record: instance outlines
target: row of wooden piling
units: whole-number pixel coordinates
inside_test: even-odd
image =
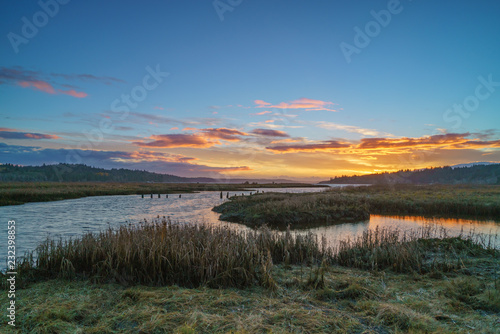
[[[221,190],[220,195],[221,200],[223,197],[223,193]],[[154,193],[151,193],[150,196],[150,198],[153,198]],[[229,198],[229,192],[227,192],[226,197],[227,198]],[[161,194],[157,194],[158,198],[161,198]],[[143,198],[146,196],[143,194],[141,194],[141,197]],[[168,198],[168,194],[167,195],[166,193],[165,198]],[[256,194],[260,192],[257,189]],[[241,195],[241,196],[245,196],[243,192]],[[179,198],[181,198],[181,196],[183,195],[179,194]],[[251,191],[249,195],[251,195],[253,194]],[[237,196],[236,194],[233,196]],[[261,192],[264,193],[264,191]]]
[[[161,198],[161,194],[156,195],[159,197],[157,198]],[[150,194],[150,198],[153,198],[153,194]],[[141,194],[141,197],[144,198],[144,194]],[[168,194],[166,194],[165,197],[168,198]],[[179,198],[181,198],[181,194],[179,194]]]

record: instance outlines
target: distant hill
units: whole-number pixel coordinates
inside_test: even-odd
[[[480,165],[491,165],[496,164],[498,163],[490,162],[472,162],[474,163],[461,164],[453,165],[449,167],[455,168],[470,167]]]
[[[21,166],[10,164],[0,164],[0,181],[39,182],[86,182],[90,181],[113,182],[157,182],[180,183],[243,183],[247,182],[252,183],[297,183],[293,181],[284,179],[244,179],[240,178],[234,179],[221,179],[202,177],[187,178],[168,174],[162,174],[139,170],[119,169],[106,169],[93,167],[81,164],[61,164],[54,165],[32,166]]]
[[[384,173],[356,176],[344,176],[332,178],[328,181],[323,181],[319,184],[392,184],[396,183],[415,184],[500,184],[500,164],[475,164],[471,166],[460,167],[460,165],[454,166],[439,167],[420,170],[403,170],[391,173]]]

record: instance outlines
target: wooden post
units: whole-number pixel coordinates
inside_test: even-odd
[[[179,198],[181,198],[181,194],[179,194]]]
[[[166,198],[168,198],[168,194],[166,194]]]
[[[220,195],[220,199],[224,198],[223,197],[223,194],[221,190]]]
[[[144,198],[144,194],[141,194],[142,198]]]
[[[153,198],[153,194],[151,194],[150,197]]]
[[[161,198],[161,196],[162,195],[158,194],[158,198]]]
[[[226,198],[229,198],[229,192],[227,192]]]

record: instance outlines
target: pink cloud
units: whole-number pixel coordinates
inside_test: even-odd
[[[207,140],[201,136],[196,135],[176,134],[167,134],[165,135],[154,135],[149,138],[154,140],[150,142],[133,142],[133,144],[142,147],[170,148],[179,147],[190,147],[205,148],[210,147],[219,142],[212,142]]]
[[[251,114],[252,115],[264,115],[270,113],[272,113],[272,111],[262,111],[262,112]]]
[[[44,134],[39,133],[23,132],[19,131],[15,129],[5,128],[0,128],[0,138],[7,139],[60,139],[60,137],[56,135]]]
[[[32,87],[37,90],[50,94],[56,94],[56,92],[52,85],[51,85],[47,82],[39,80],[40,81],[22,81],[18,83],[22,88]]]
[[[266,102],[262,100],[255,100],[254,103],[260,106],[272,105],[271,104],[271,103]]]
[[[266,102],[262,100],[255,100],[254,102],[257,106],[257,108],[267,108],[288,109],[304,109],[310,111],[314,110],[337,111],[330,108],[335,104],[332,102],[310,99],[308,98],[301,98],[296,100],[288,102],[282,102],[276,105],[272,105],[271,103]]]
[[[58,90],[59,93],[71,96],[78,98],[84,98],[88,96],[88,94],[84,92],[77,92],[74,90],[68,90],[66,91],[62,90]]]
[[[18,82],[18,85],[24,88],[31,88],[45,93],[54,95],[61,94],[67,95],[78,98],[83,98],[88,96],[88,94],[84,92],[78,92],[73,89],[69,90],[65,90],[57,89],[57,90],[49,83],[45,81],[39,80],[34,81],[22,81]]]

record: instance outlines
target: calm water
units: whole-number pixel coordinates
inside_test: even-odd
[[[25,251],[32,250],[42,241],[47,238],[76,237],[86,232],[94,232],[111,227],[153,219],[159,216],[170,216],[174,221],[189,222],[196,222],[212,224],[228,224],[236,228],[247,229],[241,225],[222,222],[218,220],[219,214],[212,212],[212,207],[226,200],[224,191],[224,198],[220,200],[220,192],[202,192],[191,194],[183,194],[181,199],[178,194],[170,194],[168,199],[163,193],[161,198],[142,197],[137,195],[109,196],[91,197],[53,202],[29,203],[22,205],[0,207],[1,228],[0,243],[0,255],[6,260],[7,248],[7,221],[16,220],[16,250],[17,256],[23,255]],[[500,223],[489,220],[483,221],[460,219],[427,218],[419,217],[395,217],[371,215],[370,220],[362,222],[320,227],[309,230],[315,233],[324,234],[332,246],[339,240],[359,235],[367,229],[377,227],[396,227],[405,230],[418,227],[428,223],[440,224],[448,230],[450,235],[457,235],[462,228],[466,231],[473,229],[477,232],[489,234],[500,234]],[[286,188],[282,189],[262,189],[267,192],[309,192],[324,191],[326,188]],[[238,195],[244,194],[248,195],[250,191],[239,191]],[[5,261],[1,261],[0,269],[5,269]],[[303,230],[296,233],[305,233]],[[230,195],[236,194],[230,191]]]

